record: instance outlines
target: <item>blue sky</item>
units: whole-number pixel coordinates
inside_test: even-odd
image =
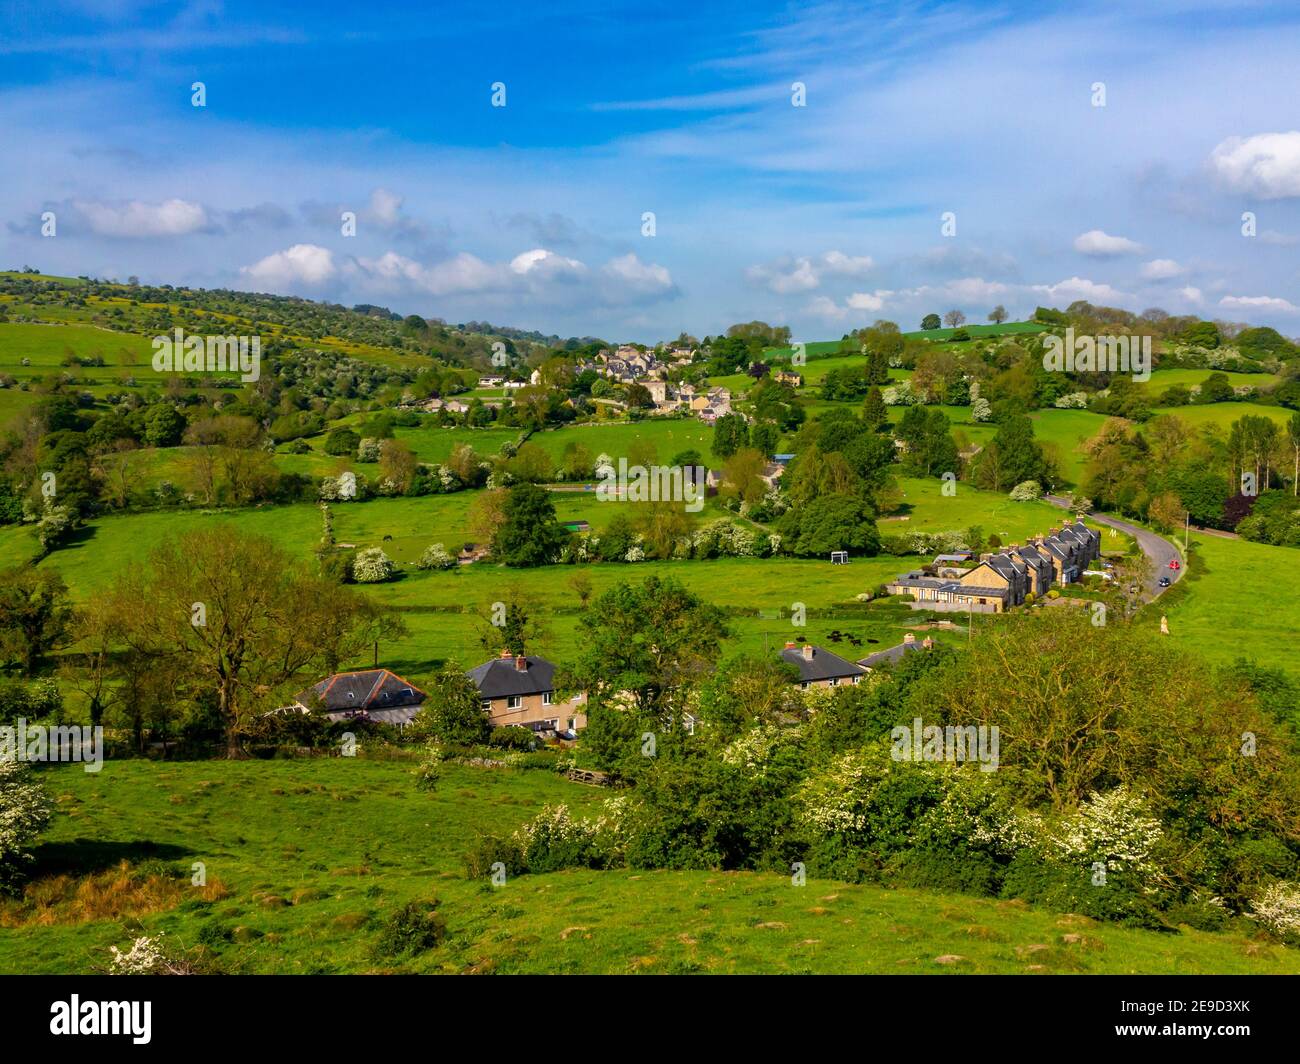
[[[1074,299],[1267,324],[1300,336],[1300,69],[1300,9],[1267,3],[1033,4],[498,3],[324,5],[51,1],[0,6],[1,264],[68,273],[292,293],[462,321],[478,319],[559,333],[651,341],[755,318],[791,325],[797,338],[819,340],[884,317],[914,328],[922,314],[957,307],[979,321],[999,302],[1017,316]],[[357,215],[356,236],[341,234],[342,211]],[[40,236],[45,211],[55,212],[57,236]],[[205,84],[206,107],[191,106],[193,82]],[[493,83],[505,84],[505,107],[492,106]]]

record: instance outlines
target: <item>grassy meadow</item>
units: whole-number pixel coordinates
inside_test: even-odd
[[[44,769],[60,811],[35,850],[34,878],[22,900],[0,902],[0,973],[79,973],[108,967],[110,946],[126,946],[135,935],[164,933],[176,947],[205,949],[225,971],[286,974],[407,971],[421,973],[1062,973],[1300,973],[1300,952],[1252,939],[1247,927],[1224,933],[1136,931],[1010,901],[814,880],[796,888],[785,875],[740,872],[576,871],[513,878],[499,888],[466,878],[464,858],[481,832],[509,832],[552,803],[590,814],[608,792],[569,782],[546,770],[489,769],[448,765],[434,793],[415,789],[411,763],[360,759],[233,762],[108,762],[97,775],[69,765]],[[447,928],[443,944],[413,957],[393,958],[378,949],[384,919],[405,902],[434,900]],[[190,886],[193,863],[204,863],[206,886]]]
[[[1192,550],[1178,596],[1161,606],[1169,621],[1170,639],[1213,664],[1230,664],[1241,656],[1300,676],[1300,644],[1295,637],[1300,628],[1300,599],[1293,571],[1296,555],[1294,548],[1271,546],[1234,538],[1194,533],[1191,538]]]

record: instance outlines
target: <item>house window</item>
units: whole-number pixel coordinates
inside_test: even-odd
[[[509,696],[507,699],[507,710],[518,710],[522,709],[523,703],[522,696]]]
[[[859,683],[862,676],[856,675],[852,677],[852,683],[855,685]]]
[[[834,687],[839,686],[839,678],[833,678],[835,677],[829,679],[829,686]]]
[[[801,689],[806,690],[810,688],[811,684],[807,681],[803,681],[800,685]]]
[[[490,712],[492,708],[492,703],[491,699],[485,699],[487,698],[481,700],[481,707],[485,712]]]
[[[552,705],[552,700],[553,692],[548,691],[543,693],[542,697],[544,706],[548,706]]]

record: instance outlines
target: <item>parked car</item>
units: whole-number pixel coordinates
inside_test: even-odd
[[[1180,562],[1176,559],[1169,561],[1168,567],[1172,570],[1180,570]]]
[[[1168,577],[1161,577],[1158,583],[1161,588],[1170,586],[1171,582]]]

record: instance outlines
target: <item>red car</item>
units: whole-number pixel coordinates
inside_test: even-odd
[[[1172,570],[1176,570],[1180,569],[1180,563],[1177,559],[1169,561],[1168,567]]]

